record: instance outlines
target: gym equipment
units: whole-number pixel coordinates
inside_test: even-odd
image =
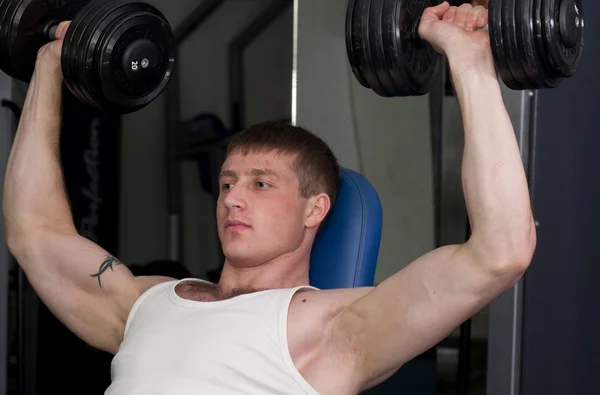
[[[177,157],[181,159],[191,159],[195,161],[197,166],[200,178],[200,183],[204,191],[214,196],[215,202],[218,198],[219,191],[218,184],[219,186],[218,176],[223,159],[222,157],[226,147],[229,138],[232,134],[230,130],[226,128],[222,120],[215,113],[200,113],[190,120],[181,122],[178,130],[177,147]]]
[[[357,287],[373,286],[382,232],[382,206],[378,195],[371,183],[362,175],[350,169],[342,168],[340,172],[340,188],[335,202],[328,217],[317,236],[311,253],[310,274],[310,284],[320,289],[350,288]]]
[[[353,73],[360,84],[383,97],[416,96],[428,93],[442,67],[442,56],[428,43],[419,37],[418,29],[424,9],[439,4],[437,0],[349,0],[346,16],[346,49]],[[556,88],[565,79],[574,75],[581,60],[583,48],[584,13],[579,0],[490,0],[488,27],[493,55],[501,79],[512,90]]]
[[[153,101],[163,90],[170,80],[175,60],[174,41],[171,29],[164,15],[153,6],[134,0],[0,0],[0,69],[12,77],[28,83],[32,76],[38,51],[44,45],[54,39],[56,28],[61,21],[71,21],[63,43],[61,64],[65,85],[77,99],[95,108],[114,113],[128,113],[136,111]]]

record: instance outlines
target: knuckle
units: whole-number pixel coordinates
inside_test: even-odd
[[[56,52],[56,51],[60,44],[58,41],[53,41],[47,45],[47,50],[53,53]]]
[[[477,15],[478,15],[485,11],[485,8],[480,6],[476,6],[471,12],[472,14]]]

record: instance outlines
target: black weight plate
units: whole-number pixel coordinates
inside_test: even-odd
[[[538,55],[535,49],[534,40],[532,7],[534,0],[521,0],[516,2],[515,7],[517,42],[521,56],[520,59],[524,73],[528,81],[527,88],[532,89],[538,89],[545,85],[543,75],[543,71],[537,60]]]
[[[79,63],[84,77],[82,84],[83,90],[90,99],[90,103],[98,107],[109,111],[123,113],[134,111],[146,105],[160,94],[170,79],[174,62],[174,41],[171,30],[165,17],[155,8],[149,5],[129,0],[118,0],[112,2],[100,12],[101,18],[98,23],[90,22],[89,31],[85,29],[81,45],[88,44],[85,50],[85,61]],[[150,64],[155,66],[142,71],[144,75],[135,81],[128,79],[123,69],[123,53],[131,42],[140,39],[148,39],[155,45],[158,52],[155,56],[150,58]]]
[[[380,96],[387,96],[376,74],[375,68],[371,54],[369,35],[370,31],[369,22],[369,15],[371,0],[356,0],[356,7],[353,16],[353,25],[352,29],[354,33],[356,51],[355,52],[357,63],[360,73],[364,78],[371,89]]]
[[[80,101],[85,103],[89,100],[82,91],[81,82],[82,76],[78,63],[83,61],[84,54],[80,53],[79,47],[83,34],[84,27],[87,25],[90,15],[94,15],[103,7],[107,4],[107,0],[95,0],[80,10],[80,11],[72,21],[67,31],[63,42],[62,61],[62,67],[65,83],[75,97]]]
[[[166,74],[170,77],[171,64],[170,59],[174,57],[172,37],[166,21],[162,15],[158,15],[151,9],[139,9],[134,12],[128,12],[114,22],[112,28],[106,29],[106,33],[98,43],[102,73],[100,74],[103,81],[96,87],[103,90],[109,101],[124,108],[131,107],[136,107],[151,101],[160,85],[164,82]],[[141,60],[137,59],[138,69],[137,76],[127,75],[124,57],[127,48],[134,42],[139,43],[141,39],[151,42],[156,51],[153,55],[147,58],[149,67],[140,69]],[[127,65],[131,65],[128,60]]]
[[[126,108],[130,107],[134,108],[149,103],[163,90],[171,75],[174,61],[173,40],[169,30],[164,29],[166,23],[153,16],[141,15],[127,21],[106,40],[104,46],[114,48],[113,52],[102,51],[101,63],[103,67],[102,80],[102,87],[107,97],[111,102]],[[141,39],[147,39],[151,41],[155,52],[147,58],[149,67],[140,69],[141,59],[136,57],[137,70],[134,74],[129,66],[132,63],[124,61],[124,55],[130,44],[139,45]]]
[[[533,9],[534,17],[533,19],[534,23],[534,40],[536,48],[539,54],[539,61],[542,67],[545,78],[552,80],[556,79],[557,75],[556,71],[552,70],[552,66],[549,62],[545,41],[542,12],[543,4],[543,0],[535,0],[535,5]]]
[[[370,14],[369,18],[370,34],[370,43],[371,53],[376,73],[385,93],[385,97],[393,97],[398,95],[394,82],[390,74],[388,65],[386,61],[385,51],[388,49],[384,44],[383,38],[384,34],[382,23],[384,18],[390,19],[384,12],[384,0],[371,0]]]
[[[12,61],[19,74],[21,80],[26,81],[30,79],[33,73],[34,68],[37,55],[37,50],[50,41],[50,38],[43,32],[49,23],[71,20],[78,11],[91,0],[73,0],[67,1],[45,0],[24,0],[17,9],[12,23],[10,48]]]
[[[355,77],[362,86],[366,88],[369,88],[368,84],[362,75],[358,67],[355,52],[357,50],[355,42],[355,34],[356,34],[353,30],[353,20],[356,4],[356,0],[350,0],[348,6],[346,14],[346,27],[345,25],[346,33],[346,46],[347,54],[352,71]]]
[[[488,25],[490,37],[490,42],[492,51],[495,61],[496,67],[500,77],[507,87],[511,89],[518,89],[517,85],[506,60],[507,55],[505,51],[503,32],[504,28],[504,21],[502,18],[502,12],[504,0],[489,0],[488,17]]]
[[[125,0],[95,0],[94,3],[82,10],[81,16],[73,30],[70,45],[71,52],[66,55],[71,59],[70,66],[70,73],[72,77],[72,81],[73,89],[80,101],[87,103],[92,106],[99,107],[86,87],[86,61],[89,53],[93,56],[95,44],[91,39],[98,24],[103,23],[110,15],[110,11],[115,5]]]
[[[90,103],[98,108],[103,108],[109,110],[102,89],[93,89],[89,85],[97,85],[91,81],[97,81],[100,77],[100,67],[97,63],[102,51],[100,41],[106,30],[119,21],[120,13],[124,7],[135,8],[135,5],[130,5],[135,1],[129,0],[105,0],[104,5],[97,10],[95,14],[90,13],[88,18],[87,23],[82,24],[83,28],[82,37],[79,45],[79,49],[83,55],[82,59],[78,63],[81,89],[88,99]]]
[[[425,94],[429,92],[437,74],[439,73],[441,64],[441,57],[430,44],[418,37],[417,24],[426,8],[438,4],[433,0],[396,0],[395,13],[387,15],[388,21],[383,24],[388,29],[387,40],[392,42],[388,47],[388,55],[394,65],[391,69],[396,71],[400,77],[393,78],[402,82],[396,86],[400,96],[416,96]]]
[[[397,96],[404,96],[409,95],[410,88],[406,86],[406,79],[401,73],[394,60],[396,56],[399,43],[398,34],[397,30],[399,25],[398,25],[396,17],[399,13],[398,9],[400,5],[397,0],[384,0],[384,6],[383,15],[391,16],[382,19],[383,45],[386,50],[384,51],[387,68],[394,83]]]
[[[115,16],[110,24],[97,29],[102,32],[96,41],[96,59],[88,58],[87,64],[101,71],[93,76],[100,78],[87,79],[87,87],[94,97],[102,95],[105,100],[103,107],[113,107],[117,112],[133,111],[149,103],[165,88],[172,72],[174,60],[174,44],[172,34],[165,17],[154,7],[138,3],[121,7],[113,12]],[[156,52],[148,58],[150,67],[138,71],[139,75],[133,79],[125,73],[124,53],[132,42],[138,42],[142,39],[147,40],[154,45]]]
[[[576,45],[571,48],[567,48],[562,41],[560,33],[560,1],[554,0],[544,0],[542,10],[543,25],[545,42],[549,60],[553,67],[559,72],[561,76],[567,78],[573,76],[578,67],[581,58],[583,45],[583,32],[581,32],[579,39]],[[583,21],[583,10],[578,7],[581,17],[581,21]],[[573,0],[563,0],[567,2]]]
[[[503,35],[506,57],[506,61],[514,79],[516,90],[528,89],[528,81],[522,66],[520,59],[524,54],[520,54],[517,42],[522,39],[518,36],[517,38],[515,8],[515,2],[524,0],[503,0],[502,15],[504,23]]]
[[[543,37],[542,16],[542,0],[533,0],[532,11],[533,42],[536,53],[535,58],[539,67],[539,80],[542,81],[541,88],[553,88],[559,86],[562,80],[552,68],[549,62]]]
[[[8,45],[8,41],[5,35],[2,34],[2,29],[5,24],[3,23],[4,15],[8,8],[8,0],[0,0],[0,70],[5,71],[12,67],[10,60],[7,54]]]
[[[85,11],[90,8],[90,4],[93,6],[94,2],[90,3],[77,13],[73,19],[72,19],[63,39],[63,44],[61,56],[61,66],[64,83],[73,95],[80,101],[80,97],[75,88],[71,71],[71,63],[73,62],[71,54],[73,45],[72,43],[74,35],[73,33],[76,29],[78,23]]]
[[[137,37],[137,40],[144,37],[151,40],[157,52],[153,54],[154,56],[148,58],[150,67],[146,67],[141,77],[131,78],[128,79],[130,97],[136,93],[137,97],[134,103],[138,105],[141,103],[145,104],[157,97],[164,88],[170,79],[174,68],[175,57],[174,40],[171,30],[164,15],[154,12],[149,20],[146,14],[143,19],[140,18],[134,22],[137,24],[134,28],[127,30],[127,38],[124,34],[118,33],[122,36],[114,35],[119,38],[115,43],[115,50],[112,55],[120,60],[122,64],[125,64],[123,54],[119,49],[119,43],[130,43],[132,39]],[[113,83],[118,83],[115,78],[112,78]],[[115,77],[116,73],[110,73],[110,76]],[[118,88],[123,91],[123,86]],[[140,92],[144,93],[140,96]]]
[[[99,56],[98,52],[99,48],[99,41],[103,33],[106,29],[117,21],[120,15],[116,10],[121,10],[122,7],[136,8],[136,5],[129,5],[134,2],[131,0],[104,0],[99,6],[90,12],[80,25],[81,36],[77,44],[77,51],[80,55],[79,60],[75,63],[79,87],[87,102],[92,105],[98,108],[102,108],[103,95],[101,90],[95,92],[90,89],[89,81],[98,79],[100,70],[95,61]]]
[[[99,79],[100,68],[95,65],[94,59],[99,57],[98,51],[100,47],[99,42],[106,29],[118,20],[119,16],[115,11],[128,4],[130,0],[104,0],[104,3],[92,12],[89,13],[87,18],[82,23],[82,34],[78,44],[78,51],[83,55],[77,64],[81,90],[88,99],[91,104],[102,109],[102,94],[91,90],[89,86],[89,81]]]
[[[5,53],[8,48],[8,44],[4,34],[2,36],[2,28],[4,25],[3,21],[4,15],[8,8],[8,3],[5,3],[9,0],[0,0],[0,70],[4,71],[10,69],[12,66],[7,54]]]
[[[557,63],[559,63],[556,47],[559,43],[555,41],[559,39],[554,32],[554,27],[548,25],[553,25],[558,22],[557,18],[558,12],[554,12],[557,5],[553,0],[542,0],[541,12],[542,22],[542,31],[543,43],[551,72],[556,74],[558,76],[562,74],[560,67]]]
[[[0,6],[0,68],[8,75],[19,80],[19,74],[12,61],[10,47],[11,49],[11,34],[12,22],[14,18],[14,15],[22,0],[3,0]]]

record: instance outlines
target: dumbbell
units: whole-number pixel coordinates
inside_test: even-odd
[[[565,79],[574,76],[581,61],[583,50],[584,13],[579,0],[490,0],[488,8],[489,18],[487,29],[490,35],[491,46],[498,73],[507,87],[515,90],[556,88]],[[384,97],[418,96],[428,93],[442,67],[442,57],[425,41],[419,37],[418,30],[420,19],[426,9],[442,2],[434,0],[350,0],[346,14],[346,48],[350,64],[354,75],[361,85]]]
[[[158,97],[170,80],[175,60],[175,46],[171,27],[162,13],[154,7],[141,1],[124,0],[0,0],[0,69],[11,77],[26,82],[31,81],[38,50],[54,38],[57,26],[61,21],[71,21],[64,38],[61,60],[61,68],[65,85],[78,100],[100,110],[120,114],[130,113],[141,109]]]

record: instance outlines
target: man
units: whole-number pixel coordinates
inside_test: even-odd
[[[502,100],[487,32],[476,31],[487,24],[487,10],[469,5],[454,8],[446,3],[426,10],[418,32],[448,58],[465,126],[464,189],[473,235],[464,245],[447,246],[430,252],[374,288],[317,290],[307,285],[311,244],[335,200],[337,163],[325,144],[308,132],[289,126],[269,129],[267,124],[252,128],[236,140],[223,164],[217,213],[218,230],[226,260],[219,285],[191,279],[180,281],[159,277],[135,277],[115,257],[76,233],[64,189],[58,152],[61,81],[59,56],[66,23],[59,28],[56,41],[41,49],[9,161],[3,202],[9,247],[43,301],[66,326],[90,345],[114,354],[113,381],[106,394],[356,394],[387,379],[405,363],[445,338],[452,330],[518,281],[531,261],[536,241],[526,179],[512,125]]]

